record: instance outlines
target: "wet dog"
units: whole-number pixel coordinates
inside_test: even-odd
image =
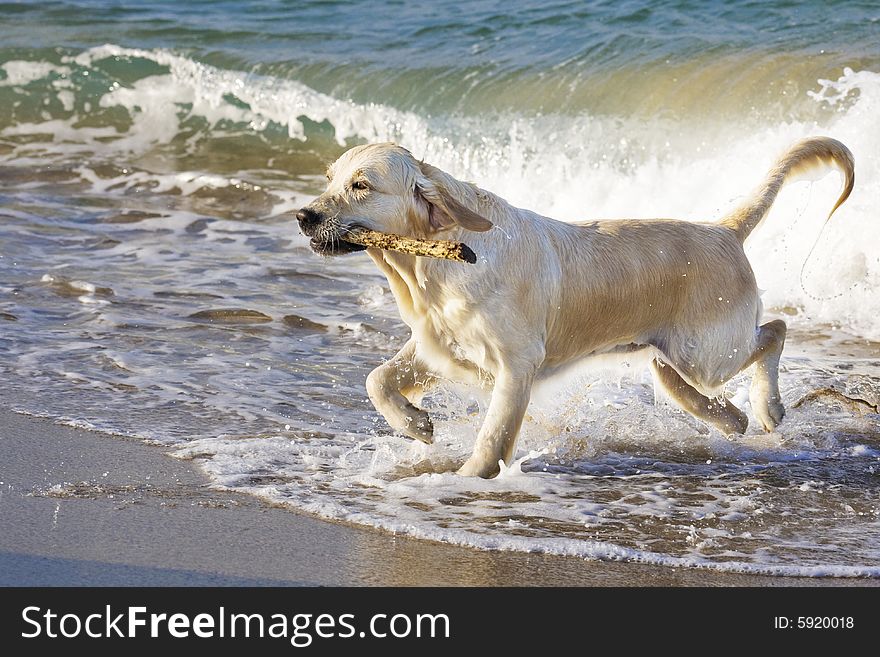
[[[630,220],[565,223],[514,207],[500,197],[415,159],[407,150],[391,143],[358,146],[346,152],[328,169],[328,189],[296,215],[302,231],[311,238],[312,249],[321,255],[338,255],[365,250],[387,278],[403,320],[413,333],[399,353],[369,374],[366,384],[370,400],[396,431],[427,443],[432,442],[433,426],[427,413],[415,405],[424,391],[441,378],[492,384],[491,401],[472,454],[460,469],[460,474],[487,477],[499,472],[499,460],[510,464],[534,381],[589,356],[624,350],[651,349],[653,373],[664,389],[683,409],[725,433],[743,433],[749,424],[746,415],[729,401],[716,398],[725,381],[754,364],[750,394],[751,408],[764,429],[771,432],[785,415],[778,387],[778,366],[787,329],[780,319],[761,325],[762,306],[753,272],[742,243],[765,216],[783,185],[808,168],[832,165],[844,172],[845,187],[832,212],[849,197],[854,181],[854,158],[839,141],[825,137],[802,140],[783,155],[748,201],[716,223],[698,223],[670,220]],[[346,231],[355,226],[420,238],[465,240],[481,258],[476,267],[365,247],[345,241]]]

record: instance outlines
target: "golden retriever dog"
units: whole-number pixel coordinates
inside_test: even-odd
[[[719,395],[725,381],[754,364],[750,395],[751,409],[765,431],[772,431],[785,415],[778,387],[778,366],[787,328],[779,319],[761,325],[762,305],[754,275],[742,244],[767,213],[782,186],[809,168],[832,165],[844,173],[845,186],[832,212],[848,198],[855,179],[852,153],[837,140],[821,137],[802,140],[782,156],[747,202],[716,222],[697,223],[673,220],[615,220],[566,223],[515,207],[498,196],[415,159],[405,148],[389,143],[356,146],[343,154],[327,171],[327,190],[295,215],[314,252],[327,256],[365,250],[385,276],[411,336],[399,353],[370,373],[365,384],[371,401],[395,431],[431,444],[434,426],[426,412],[415,405],[427,388],[441,379],[492,385],[491,400],[472,453],[458,471],[462,475],[491,477],[513,460],[517,439],[534,382],[592,355],[641,349],[652,349],[651,365],[657,381],[682,408],[725,434],[746,432],[747,415]],[[472,247],[479,259],[475,266],[359,246],[344,239],[353,226],[419,238],[460,240]]]

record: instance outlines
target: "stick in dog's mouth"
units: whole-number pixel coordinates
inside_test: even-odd
[[[447,240],[431,240],[407,237],[394,234],[377,232],[360,226],[349,228],[342,238],[346,241],[368,247],[395,251],[412,255],[444,259],[472,264],[476,263],[476,254],[464,243]]]

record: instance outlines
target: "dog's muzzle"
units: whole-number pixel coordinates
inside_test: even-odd
[[[336,238],[326,240],[315,238],[310,239],[310,246],[315,253],[326,256],[335,255],[341,255],[366,250],[366,246],[349,242]]]
[[[310,246],[314,252],[320,255],[340,255],[366,250],[365,246],[345,241],[340,236],[338,227],[328,231],[324,216],[312,208],[306,207],[297,211],[296,216],[302,233],[311,238]]]
[[[313,237],[324,221],[324,217],[313,209],[306,207],[297,211],[295,215],[299,224],[302,233],[307,236]]]

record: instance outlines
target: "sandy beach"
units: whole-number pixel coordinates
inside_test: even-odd
[[[129,586],[212,585],[247,586],[277,585],[492,586],[878,586],[880,582],[871,579],[795,578],[757,577],[530,554],[480,551],[409,539],[338,523],[330,523],[282,508],[273,508],[248,495],[212,490],[194,463],[169,457],[165,449],[117,437],[59,425],[2,409],[0,421],[0,585],[48,586],[71,585]]]

